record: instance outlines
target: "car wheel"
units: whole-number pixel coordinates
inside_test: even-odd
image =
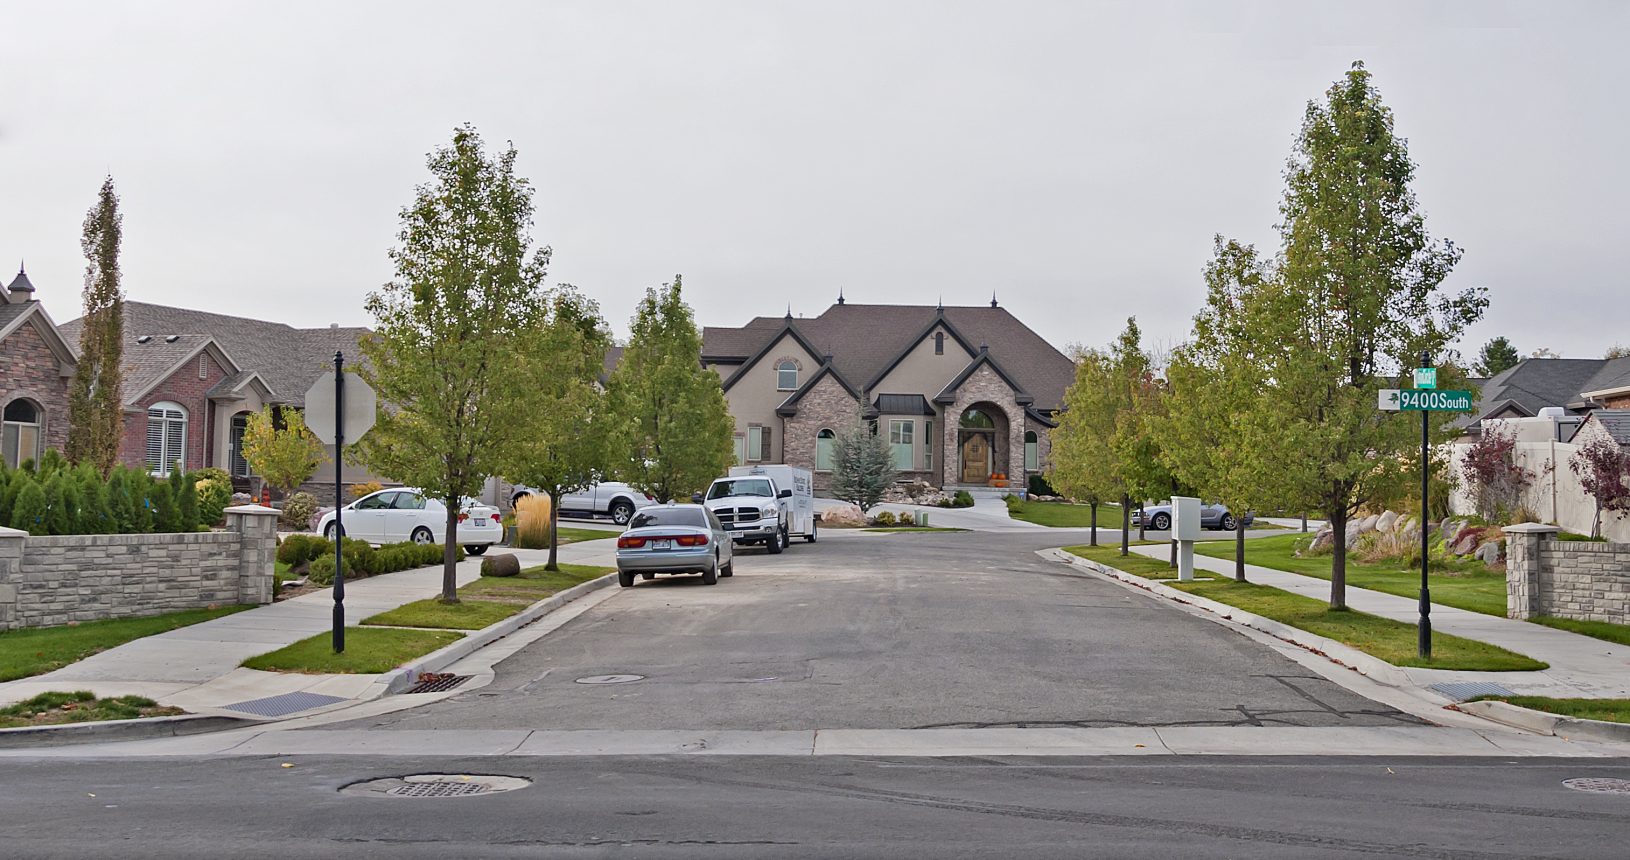
[[[626,571],[618,571],[619,586],[623,588],[631,588],[634,584],[634,577],[632,572]]]
[[[476,556],[483,555],[488,549],[489,545],[465,545],[464,549],[465,549],[467,555]]]
[[[785,549],[790,546],[790,533],[788,528],[784,526],[780,529],[779,536],[780,546]]]
[[[426,545],[434,542],[434,536],[430,529],[421,526],[413,530],[409,539],[415,544]]]
[[[714,585],[717,583],[718,573],[717,564],[702,571],[702,580],[704,585]]]
[[[784,547],[780,532],[765,540],[765,545],[770,555],[779,554],[783,551]]]
[[[339,527],[334,523],[331,522],[325,529],[324,536],[327,540],[332,541],[335,539],[337,531]]]
[[[1165,513],[1158,513],[1151,518],[1151,529],[1158,531],[1165,531],[1170,529],[1171,523],[1171,516]]]
[[[812,522],[811,531],[805,538],[807,543],[814,543],[817,541],[818,527],[818,521],[813,523]]]
[[[1230,514],[1224,514],[1220,522],[1220,528],[1225,531],[1232,531],[1236,530],[1238,524],[1234,517]]]
[[[732,557],[732,560],[724,564],[719,569],[719,575],[726,577],[732,577],[734,572],[733,567],[734,561]]]
[[[632,517],[635,510],[633,504],[625,500],[619,500],[610,507],[609,513],[612,520],[615,524],[622,525],[626,525]]]

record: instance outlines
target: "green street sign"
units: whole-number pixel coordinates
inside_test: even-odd
[[[1471,391],[1419,389],[1404,389],[1397,391],[1397,409],[1405,411],[1447,411],[1468,412],[1473,409],[1475,400]]]
[[[1423,367],[1414,369],[1413,379],[1415,388],[1420,389],[1436,389],[1437,369],[1434,367]]]

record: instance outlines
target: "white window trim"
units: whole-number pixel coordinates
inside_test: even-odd
[[[151,473],[159,477],[167,477],[178,462],[184,472],[186,467],[187,434],[189,418],[186,408],[174,402],[166,401],[150,405],[148,409],[147,459],[146,464]],[[155,419],[159,422],[158,461],[156,467],[151,457],[153,450],[153,428]],[[173,424],[177,428],[172,431]]]
[[[889,419],[890,448],[894,455],[894,467],[901,471],[912,471],[915,461],[915,421],[908,419]],[[905,450],[901,450],[902,445]]]
[[[764,431],[764,427],[757,425],[753,425],[748,427],[747,436],[747,447],[746,458],[748,462],[763,462],[767,457]],[[757,454],[754,450],[756,444]]]
[[[934,447],[933,426],[933,419],[925,419],[924,424],[924,470],[932,473],[933,467],[933,451]]]
[[[783,359],[776,362],[775,368],[777,387],[777,391],[796,391],[798,386],[798,368],[797,363],[790,359]],[[782,373],[792,373],[792,385],[783,384]]]
[[[16,437],[15,457],[9,456],[4,458],[8,467],[17,468],[24,462],[30,460],[38,461],[43,452],[44,424],[44,410],[36,401],[26,397],[19,397],[6,404],[7,407],[18,401],[23,401],[33,408],[36,419],[32,422],[6,420],[0,423],[0,437],[6,435],[5,431],[15,432]],[[22,438],[25,429],[31,429],[33,437],[32,452],[28,452],[23,449]]]

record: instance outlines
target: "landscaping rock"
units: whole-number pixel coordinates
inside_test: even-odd
[[[1452,542],[1455,538],[1466,526],[1466,521],[1452,518],[1446,518],[1441,525],[1439,532],[1440,540],[1446,545]]]
[[[853,527],[860,527],[866,525],[867,519],[863,511],[856,505],[851,503],[833,507],[822,512],[820,521],[822,526]]]
[[[1307,552],[1311,555],[1317,555],[1329,551],[1333,548],[1333,532],[1328,525],[1316,532]]]
[[[1475,557],[1490,567],[1496,567],[1503,559],[1503,545],[1501,541],[1486,541],[1475,550]]]
[[[1414,532],[1418,534],[1418,524],[1416,518],[1410,517],[1395,526],[1395,530],[1401,533],[1410,532]]]
[[[1359,534],[1364,534],[1378,530],[1378,523],[1381,518],[1377,515],[1370,515],[1359,521]]]
[[[1481,533],[1472,532],[1456,538],[1450,546],[1449,550],[1453,555],[1464,556],[1474,553],[1481,542]]]
[[[509,577],[516,576],[520,573],[521,567],[518,557],[512,554],[499,554],[485,557],[481,562],[480,571],[481,576],[488,577]]]
[[[1375,530],[1385,533],[1391,533],[1397,525],[1400,518],[1396,512],[1389,510],[1380,515],[1375,525]]]

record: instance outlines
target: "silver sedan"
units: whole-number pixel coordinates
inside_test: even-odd
[[[732,540],[716,516],[700,504],[669,504],[642,508],[630,520],[628,529],[619,538],[617,544],[617,561],[619,582],[622,587],[633,587],[635,574],[651,580],[657,574],[700,573],[705,585],[716,584],[718,576],[733,576]]]

